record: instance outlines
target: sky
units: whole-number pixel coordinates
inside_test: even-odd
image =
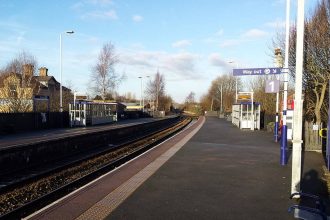
[[[244,68],[273,67],[272,49],[272,41],[277,33],[283,33],[285,26],[285,16],[286,0],[280,0],[173,0],[29,0],[0,0],[0,68],[4,66],[24,50],[37,58],[38,67],[45,67],[49,68],[49,74],[60,80],[60,35],[62,35],[62,79],[63,85],[70,84],[78,93],[83,94],[87,92],[91,82],[90,78],[92,66],[97,62],[97,57],[103,45],[110,42],[115,46],[115,51],[119,58],[119,63],[115,66],[116,73],[125,75],[125,79],[118,85],[117,92],[122,95],[132,92],[139,100],[141,93],[141,76],[143,91],[147,81],[158,72],[165,76],[166,92],[177,102],[183,102],[190,92],[195,92],[197,101],[202,95],[207,93],[212,81],[220,75],[231,73],[234,67]],[[311,13],[318,0],[305,0],[305,14]],[[297,0],[291,0],[290,22],[295,22],[296,16]],[[65,34],[65,31],[75,31],[72,35]]]

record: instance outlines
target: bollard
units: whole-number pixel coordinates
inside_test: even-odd
[[[278,142],[278,132],[279,124],[277,120],[274,125],[274,134],[275,142]]]
[[[281,165],[286,165],[287,163],[286,156],[287,140],[287,126],[285,125],[282,126],[282,130],[281,135],[282,133],[281,142],[281,149],[280,154],[281,162],[280,160]]]

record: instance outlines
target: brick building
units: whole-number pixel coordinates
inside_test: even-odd
[[[52,76],[48,76],[48,69],[42,66],[39,70],[39,75],[34,75],[33,70],[33,66],[29,64],[24,65],[22,74],[10,72],[11,73],[3,73],[0,77],[0,112],[21,112],[44,111],[59,111],[59,105],[60,83]],[[70,89],[62,86],[63,96],[63,103],[64,111],[68,109],[68,104],[71,100],[73,96]]]

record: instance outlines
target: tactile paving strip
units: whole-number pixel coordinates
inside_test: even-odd
[[[142,170],[128,180],[123,184],[113,191],[77,218],[75,219],[79,220],[102,219],[106,217],[127,198],[154,173],[168,160],[198,131],[203,124],[204,120],[203,118],[203,122],[183,139],[177,143],[171,148],[147,166]]]

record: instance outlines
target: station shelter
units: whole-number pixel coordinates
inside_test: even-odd
[[[238,93],[237,102],[238,103],[233,104],[232,107],[232,123],[241,129],[260,130],[260,116],[261,104],[253,101],[253,92],[243,92],[239,94]]]
[[[117,121],[121,116],[126,106],[118,102],[112,101],[95,100],[91,101],[92,100],[87,100],[87,96],[80,95],[74,94],[74,101],[69,104],[70,122],[70,127],[82,126],[86,126],[109,123]]]

